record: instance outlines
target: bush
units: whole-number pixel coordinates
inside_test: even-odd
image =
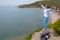
[[[54,28],[54,24],[49,24],[48,28],[50,28],[48,29]]]
[[[23,39],[26,40],[31,40],[32,36],[32,33],[28,35]]]
[[[54,29],[58,36],[59,34],[60,36],[60,18],[58,21],[53,24],[51,24],[47,27],[49,27],[50,30],[50,28],[54,28]]]
[[[55,32],[56,31],[59,36],[60,34],[60,19],[55,23],[54,28]]]

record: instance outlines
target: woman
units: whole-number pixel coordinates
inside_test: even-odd
[[[45,10],[43,10],[44,14],[44,28],[45,28],[42,32],[40,36],[40,39],[42,40],[46,40],[50,38],[50,34],[49,36],[50,32],[46,29],[48,29],[48,14],[52,15],[50,14],[52,14],[50,7],[49,8],[47,4],[46,3],[45,8],[40,2],[41,7]]]
[[[52,15],[50,14],[52,14],[51,10],[46,3],[45,8],[41,3],[41,7],[45,10],[43,10],[44,14],[44,27],[47,31],[48,27],[48,14]]]

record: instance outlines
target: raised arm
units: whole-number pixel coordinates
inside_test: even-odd
[[[41,3],[41,7],[44,9],[47,9],[42,5]]]
[[[39,3],[43,9],[47,9],[40,3]]]
[[[52,13],[51,9],[47,9],[47,11],[51,16],[52,14]]]

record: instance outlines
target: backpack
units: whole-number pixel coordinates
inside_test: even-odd
[[[40,38],[42,40],[46,40],[50,38],[50,32],[47,30],[43,30]]]

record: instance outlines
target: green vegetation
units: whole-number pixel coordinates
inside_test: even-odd
[[[33,3],[29,4],[21,5],[17,6],[21,8],[27,8],[25,7],[30,8],[36,8],[40,7],[39,3],[40,1]]]
[[[50,23],[49,28],[54,28],[54,29],[58,36],[59,34],[60,36],[60,18],[58,21],[53,24],[51,24]]]
[[[60,19],[54,24],[54,28],[57,34],[60,35]]]
[[[55,6],[59,8],[60,8],[60,0],[47,0],[45,1],[38,1],[34,3],[22,5],[17,6],[23,8],[27,7],[30,8],[31,7],[36,8],[40,7],[40,3],[39,5],[40,2],[44,5],[47,4],[50,6]]]
[[[23,39],[26,40],[31,40],[33,33],[32,33],[28,35]]]
[[[44,4],[48,4],[50,7],[55,6],[58,8],[60,8],[60,0],[48,0],[44,1],[42,1],[41,0],[42,4],[46,5]]]
[[[23,39],[26,40],[31,40],[32,36],[35,32],[38,32],[42,30],[42,28],[40,28],[36,30],[30,34],[29,34]]]

